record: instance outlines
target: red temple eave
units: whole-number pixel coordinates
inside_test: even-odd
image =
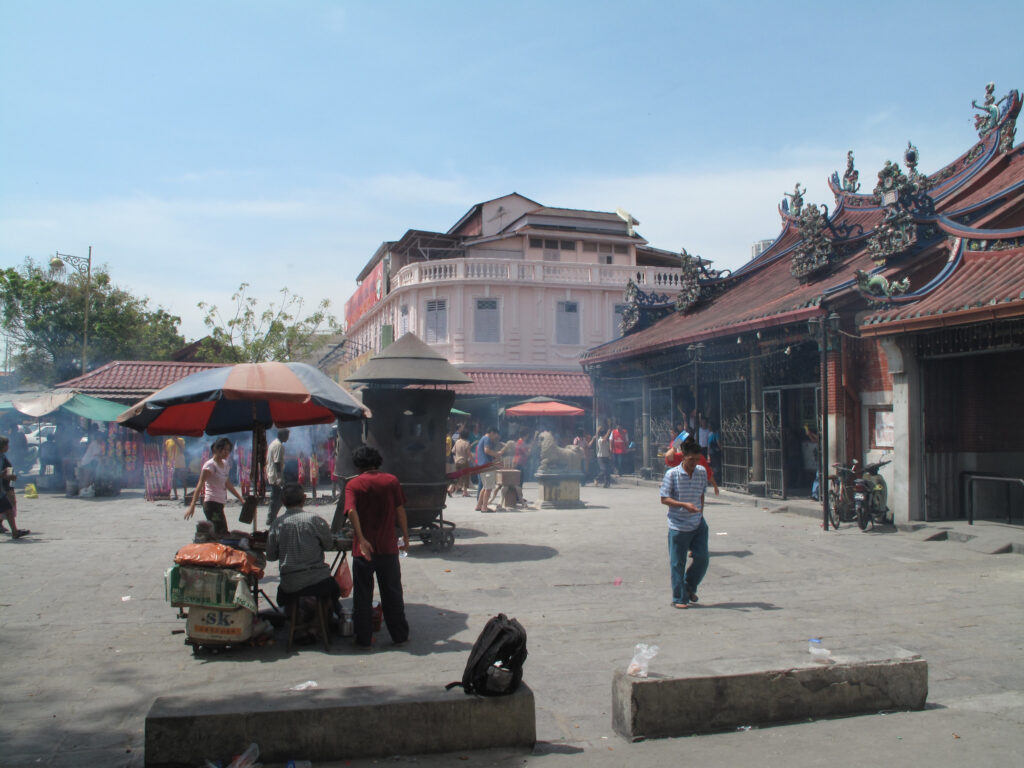
[[[723,327],[707,329],[666,339],[626,350],[614,350],[607,354],[595,354],[580,360],[583,366],[604,363],[614,360],[623,360],[650,354],[687,344],[749,333],[768,328],[803,322],[822,313],[820,307],[815,305],[748,320]]]
[[[890,321],[883,321],[873,324],[860,326],[859,332],[862,337],[874,337],[894,335],[906,332],[915,332],[948,327],[956,327],[964,325],[1024,316],[1024,305],[1017,303],[1001,303],[998,304],[958,311],[946,312],[923,316],[906,318]]]

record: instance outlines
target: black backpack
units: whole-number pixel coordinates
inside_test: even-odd
[[[446,690],[456,686],[462,686],[467,694],[496,695],[510,694],[517,689],[522,678],[523,666],[528,654],[526,645],[527,637],[526,631],[516,619],[510,619],[504,614],[498,614],[487,622],[473,646],[461,682],[448,683]]]

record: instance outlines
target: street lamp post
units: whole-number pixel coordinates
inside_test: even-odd
[[[86,278],[84,324],[81,369],[82,374],[86,374],[87,358],[87,344],[89,321],[89,315],[91,280],[91,261],[92,247],[89,246],[87,258],[56,252],[55,256],[50,262],[50,267],[54,272],[63,270],[65,265],[69,264]]]

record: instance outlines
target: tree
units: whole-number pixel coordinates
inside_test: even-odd
[[[281,299],[260,310],[256,298],[245,295],[250,284],[242,283],[231,299],[234,306],[230,317],[226,318],[216,306],[201,301],[198,306],[205,314],[203,322],[210,331],[210,337],[204,344],[200,354],[206,359],[237,363],[241,362],[288,361],[300,360],[320,344],[325,334],[335,334],[341,329],[337,319],[329,313],[330,301],[323,299],[312,314],[302,317],[304,299],[291,293],[287,287],[280,289]]]
[[[86,277],[72,270],[63,275],[53,273],[27,258],[21,269],[9,268],[0,271],[0,308],[9,342],[15,349],[14,366],[22,382],[45,386],[77,376],[82,372],[82,350],[85,319]],[[94,268],[89,286],[89,323],[87,345],[87,364],[91,369],[116,359],[165,360],[185,343],[178,330],[180,319],[161,308],[150,310],[148,298],[138,297],[114,285],[105,266]]]

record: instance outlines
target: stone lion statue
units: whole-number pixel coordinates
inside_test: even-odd
[[[559,447],[553,434],[549,431],[544,431],[539,435],[540,451],[540,461],[537,472],[542,474],[581,473],[583,456],[582,452],[577,446]]]

